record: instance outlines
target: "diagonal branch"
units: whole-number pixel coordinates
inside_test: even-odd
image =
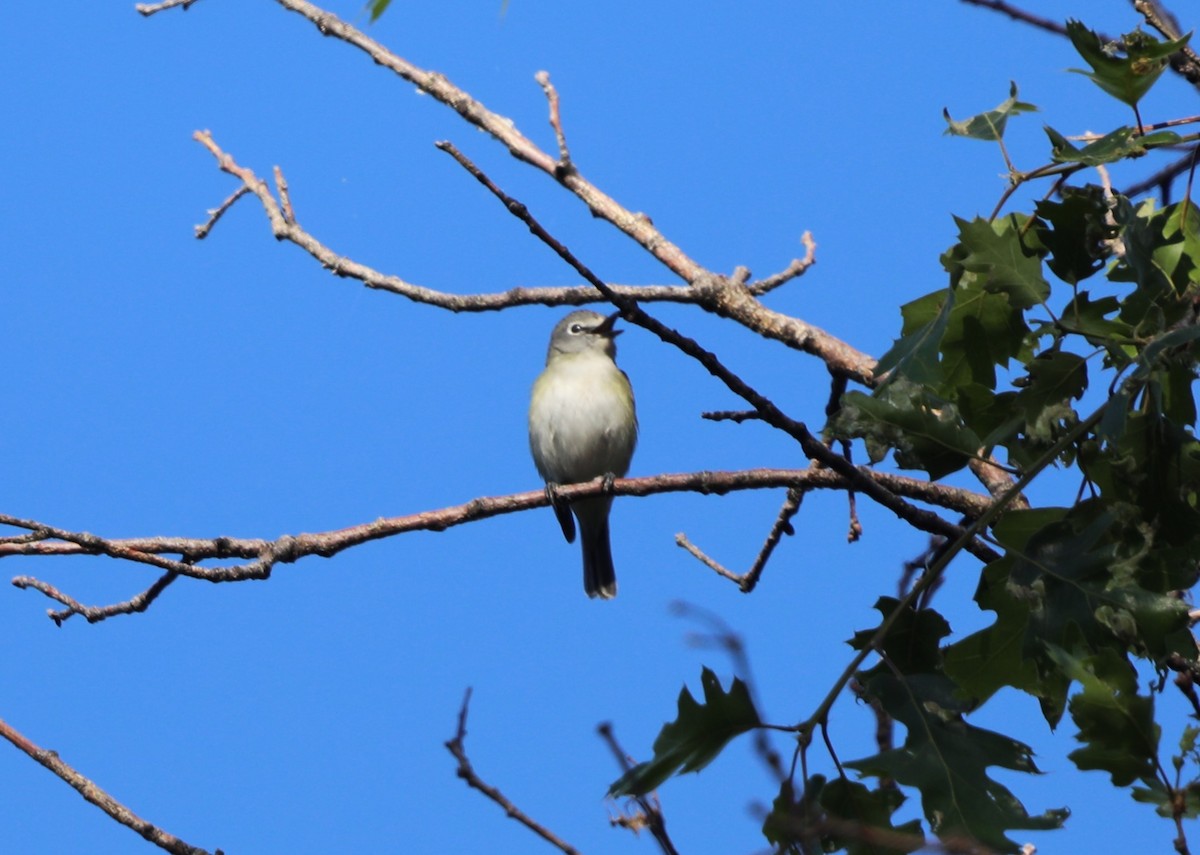
[[[960,0],[964,3],[991,9],[1006,15],[1013,19],[1056,34],[1065,36],[1067,31],[1064,25],[1058,21],[1038,16],[1013,5],[1002,0]]]
[[[335,37],[361,50],[378,65],[386,68],[459,114],[464,120],[487,133],[506,147],[513,156],[552,177],[586,204],[592,214],[609,222],[638,243],[655,258],[686,282],[691,282],[706,271],[657,229],[646,215],[629,211],[573,169],[559,169],[559,160],[543,150],[522,134],[511,120],[490,110],[483,104],[455,85],[443,74],[423,69],[397,55],[347,22],[305,0],[276,0],[281,6],[308,19],[322,35]]]
[[[508,211],[523,222],[531,232],[615,305],[626,320],[646,329],[695,360],[736,395],[751,405],[763,421],[795,439],[809,459],[844,476],[854,489],[865,494],[914,527],[921,528],[934,523],[922,517],[937,517],[930,512],[915,507],[877,482],[863,476],[853,464],[827,447],[810,432],[805,424],[788,416],[773,402],[724,365],[715,354],[648,315],[632,299],[616,293],[536,220],[524,204],[509,196],[451,143],[443,141],[437,144],[500,200]],[[713,295],[736,293],[744,287],[742,281],[709,275],[692,286]]]
[[[128,827],[156,846],[175,855],[213,855],[206,850],[193,846],[139,817],[75,769],[61,759],[55,751],[40,748],[4,721],[0,719],[0,736],[53,773],[79,792],[84,799],[98,807],[116,821]]]
[[[466,782],[468,786],[480,792],[503,809],[508,817],[514,819],[554,846],[567,855],[579,855],[578,850],[560,838],[550,830],[533,819],[519,808],[498,789],[480,778],[474,769],[465,750],[466,724],[471,692],[468,688],[459,712],[455,736],[443,744],[457,761],[457,775]]]

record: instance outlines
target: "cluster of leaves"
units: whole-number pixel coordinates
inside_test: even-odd
[[[1080,769],[1101,771],[1174,820],[1200,815],[1200,767],[1196,727],[1183,728],[1178,756],[1163,762],[1153,691],[1138,686],[1138,661],[1165,675],[1169,664],[1198,661],[1184,593],[1200,578],[1200,455],[1193,392],[1200,335],[1200,213],[1189,200],[1163,208],[1090,184],[1067,183],[1082,170],[1140,156],[1150,149],[1195,141],[1168,131],[1146,133],[1136,106],[1186,39],[1163,43],[1139,31],[1110,46],[1076,21],[1067,32],[1098,86],[1134,109],[1136,122],[1078,146],[1048,126],[1051,163],[1025,174],[1012,169],[1012,183],[1053,178],[1058,199],[1038,201],[1030,212],[958,221],[958,240],[941,258],[949,284],[902,307],[902,334],[878,365],[880,384],[873,393],[848,392],[826,431],[834,438],[862,440],[874,463],[891,453],[897,465],[943,479],[981,456],[996,456],[1028,480],[1053,465],[1078,475],[1078,493],[1072,505],[1005,511],[987,533],[1004,554],[982,570],[975,601],[996,616],[990,627],[948,644],[949,626],[941,615],[908,601],[881,600],[882,627],[856,635],[851,645],[878,655],[878,662],[855,677],[863,697],[906,728],[905,744],[847,764],[860,778],[812,776],[785,783],[763,830],[778,851],[901,852],[920,848],[920,821],[894,826],[891,817],[905,799],[903,787],[918,792],[930,831],[948,841],[975,841],[997,851],[1016,851],[1010,831],[1061,826],[1066,808],[1031,816],[1013,793],[988,776],[990,766],[1034,773],[1030,749],[1013,738],[971,726],[965,716],[1007,686],[1034,696],[1051,728],[1069,712],[1082,746],[1070,756]],[[678,720],[663,728],[652,759],[613,784],[614,794],[646,793],[674,772],[700,769],[734,736],[759,725],[759,715],[740,683],[726,693],[706,669],[704,706],[683,692]],[[1015,84],[997,109],[958,122],[947,117],[948,133],[1002,144],[1009,117],[1037,109],[1020,101]]]

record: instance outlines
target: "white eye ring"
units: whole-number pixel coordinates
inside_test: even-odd
[[[578,323],[574,323],[569,327],[569,331],[573,334],[578,334],[584,331],[584,329],[582,325]]]

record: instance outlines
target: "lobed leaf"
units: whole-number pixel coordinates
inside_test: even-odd
[[[1092,72],[1071,69],[1088,77],[1107,93],[1133,107],[1155,83],[1166,67],[1169,56],[1187,44],[1190,38],[1190,33],[1177,40],[1162,42],[1139,30],[1126,34],[1117,43],[1103,44],[1098,35],[1077,20],[1069,20],[1066,25],[1067,34],[1080,56],[1092,67]]]
[[[653,790],[674,774],[700,770],[713,760],[731,739],[761,724],[745,684],[735,677],[728,692],[723,690],[719,680],[709,668],[703,668],[701,678],[705,703],[700,705],[685,686],[679,695],[677,719],[663,726],[653,745],[654,757],[630,769],[609,787],[609,796],[632,796],[643,795]]]
[[[943,115],[948,126],[944,134],[997,142],[1003,138],[1007,121],[1011,116],[1039,110],[1035,105],[1017,100],[1018,90],[1015,82],[1010,82],[1010,96],[993,110],[978,114],[960,121],[951,119],[948,109],[943,109]]]

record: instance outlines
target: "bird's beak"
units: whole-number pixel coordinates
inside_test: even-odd
[[[622,333],[622,330],[614,329],[614,324],[621,314],[619,310],[604,319],[593,331],[596,334],[604,336],[611,339]]]

